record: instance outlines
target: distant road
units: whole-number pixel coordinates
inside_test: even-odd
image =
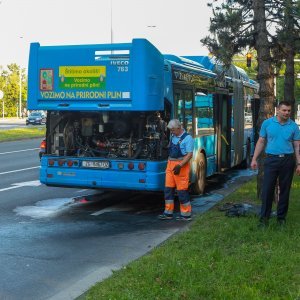
[[[26,118],[20,118],[22,119],[18,118],[0,118],[0,125],[25,125],[26,123]]]
[[[22,127],[26,127],[26,118],[21,119],[17,118],[0,118],[0,130],[13,129],[13,128]]]

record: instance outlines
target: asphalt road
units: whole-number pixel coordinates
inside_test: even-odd
[[[111,275],[112,271],[120,269],[129,262],[143,255],[186,226],[186,223],[173,221],[169,222],[161,222],[155,217],[163,210],[163,199],[161,194],[126,193],[122,192],[111,193],[99,191],[47,187],[39,183],[39,170],[38,147],[41,139],[14,142],[0,143],[0,259],[1,265],[0,288],[0,299],[10,300],[19,299],[75,299],[95,283]],[[253,175],[249,170],[243,173],[231,173],[231,179],[226,185],[222,183],[215,186],[218,190],[203,197],[193,197],[193,210],[195,214],[204,212]]]
[[[25,118],[21,119],[17,118],[0,118],[0,131],[19,127],[26,127],[26,120]]]

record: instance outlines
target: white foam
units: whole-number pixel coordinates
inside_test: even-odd
[[[50,199],[38,201],[34,206],[25,206],[15,207],[14,212],[18,215],[25,216],[38,219],[43,218],[47,218],[56,216],[60,214],[70,208],[74,203],[74,198],[57,198],[55,199]]]

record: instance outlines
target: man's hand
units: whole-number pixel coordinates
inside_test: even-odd
[[[300,176],[300,165],[297,165],[296,172],[296,174]]]
[[[174,176],[175,175],[179,175],[181,169],[181,165],[177,164],[179,165],[176,165],[173,169]]]
[[[258,168],[257,160],[256,159],[252,159],[251,166],[252,169],[254,170]]]

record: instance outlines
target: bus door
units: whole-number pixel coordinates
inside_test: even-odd
[[[217,165],[217,171],[223,171],[231,167],[231,129],[233,124],[231,124],[233,119],[232,117],[231,96],[224,94],[215,94],[215,111],[214,109],[215,115],[216,137],[216,143]]]
[[[179,119],[186,131],[193,136],[193,103],[194,93],[192,88],[184,85],[177,85],[174,89],[174,96],[175,110],[174,114],[175,118]]]

